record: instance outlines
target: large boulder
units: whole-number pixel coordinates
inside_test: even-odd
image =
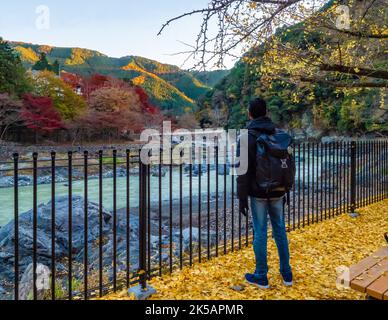
[[[55,226],[56,240],[55,244],[56,270],[61,272],[66,278],[67,268],[67,259],[69,251],[69,202],[67,197],[58,197],[55,202],[56,212]],[[12,288],[9,284],[14,282],[14,246],[15,242],[14,221],[0,229],[0,284],[8,293],[12,292]],[[37,263],[46,266],[51,269],[51,244],[52,240],[51,219],[51,211],[52,203],[38,205],[37,216]],[[84,211],[85,203],[83,197],[73,196],[72,201],[72,259],[81,267],[85,257],[84,228]],[[19,265],[20,275],[28,273],[29,266],[32,262],[33,232],[33,211],[31,210],[20,215],[19,220]],[[100,234],[99,221],[100,213],[98,204],[88,201],[88,267],[90,271],[98,270],[99,264],[99,238]],[[113,214],[103,208],[102,213],[103,218],[102,223],[103,238],[102,245],[103,268],[111,273],[113,257]],[[123,268],[126,264],[127,242],[127,223],[125,210],[118,210],[117,215],[116,237],[117,249],[116,255],[119,269]],[[130,251],[130,262],[133,268],[137,266],[139,253],[138,246],[139,222],[136,210],[131,210],[129,239]],[[73,269],[73,275],[76,279],[84,276],[78,269]],[[72,268],[77,268],[75,263]]]
[[[52,221],[51,202],[39,205],[37,211],[37,252],[38,262],[47,265],[51,264]],[[67,256],[69,249],[69,241],[68,237],[69,227],[69,204],[68,197],[61,197],[56,199],[55,204],[56,209],[55,216],[56,247],[55,248],[56,259],[59,260]],[[15,237],[14,226],[14,221],[12,221],[0,229],[0,280],[13,278]],[[33,210],[24,213],[19,216],[19,263],[20,271],[23,272],[32,261],[33,245]],[[72,197],[72,248],[74,256],[83,249],[84,245],[84,199],[81,197]],[[88,241],[91,247],[95,243],[99,236],[99,207],[96,203],[88,202]],[[112,216],[109,211],[103,210],[103,231],[104,235],[110,234],[112,227]]]

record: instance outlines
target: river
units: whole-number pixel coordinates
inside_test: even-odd
[[[4,226],[14,218],[14,190],[12,186],[7,188],[0,188],[0,226]],[[33,208],[33,186],[19,186],[19,212],[23,213]],[[113,178],[105,178],[103,181],[103,207],[108,210],[113,210]],[[127,181],[127,177],[117,177],[117,209],[121,209],[126,207],[127,196],[126,185]],[[307,177],[317,179],[321,174],[320,157],[314,157],[314,168],[311,163],[309,171],[305,162],[304,173],[302,163],[301,176],[296,178],[304,181]],[[192,192],[193,197],[197,197],[201,193],[202,197],[206,200],[207,194],[207,182],[208,176],[205,172],[201,178],[202,187],[200,192],[199,191],[199,177],[193,177]],[[139,183],[137,175],[130,176],[130,207],[138,207],[139,199],[138,189]],[[37,186],[37,194],[38,204],[44,204],[51,201],[51,184],[41,184]],[[99,204],[99,179],[92,179],[88,181],[88,200]],[[179,168],[174,168],[172,175],[172,197],[175,201],[180,198]],[[162,202],[168,202],[170,198],[170,177],[168,171],[166,176],[161,178]],[[158,203],[159,197],[159,178],[151,176],[150,179],[151,203]],[[84,180],[77,180],[72,183],[74,196],[84,196]],[[67,196],[69,188],[67,182],[56,183],[56,197]],[[182,184],[182,192],[183,198],[189,197],[190,185],[188,176],[184,173]],[[216,170],[210,172],[210,193],[214,196],[216,192]],[[232,187],[232,176],[227,175],[226,192],[231,195]],[[219,191],[221,195],[224,191],[224,178],[220,174],[219,179]]]

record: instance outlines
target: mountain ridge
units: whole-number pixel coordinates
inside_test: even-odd
[[[42,44],[35,44],[17,41],[9,41],[12,47],[18,52],[23,63],[26,68],[30,68],[38,61],[41,54],[45,53],[50,64],[56,60],[60,63],[60,69],[64,71],[81,75],[86,76],[93,74],[101,74],[131,81],[144,88],[149,95],[152,102],[160,107],[166,114],[179,115],[189,112],[193,112],[196,108],[196,101],[202,96],[209,92],[216,83],[225,75],[227,71],[219,70],[213,72],[201,73],[196,73],[181,69],[177,66],[169,64],[162,63],[155,60],[133,55],[129,55],[118,58],[111,57],[96,50],[76,47],[59,47]],[[201,81],[207,82],[206,84]]]

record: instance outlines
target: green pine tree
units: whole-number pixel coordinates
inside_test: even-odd
[[[0,37],[0,93],[8,93],[12,95],[20,96],[30,90],[30,85],[28,80],[26,76],[26,71],[22,65],[20,58],[16,52],[12,48],[9,44]]]

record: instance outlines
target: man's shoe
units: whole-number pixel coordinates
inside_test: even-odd
[[[283,282],[286,287],[290,287],[293,286],[293,276],[291,272],[290,274],[282,275],[283,279]]]
[[[269,284],[268,279],[267,277],[263,278],[260,278],[253,274],[246,274],[246,276],[245,277],[247,282],[252,285],[256,286],[261,289],[268,289],[270,288]]]

